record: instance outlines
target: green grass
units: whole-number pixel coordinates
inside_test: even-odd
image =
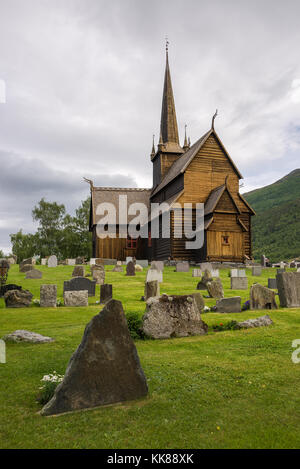
[[[101,308],[95,303],[99,298],[99,286],[95,297],[90,299],[89,308],[71,308],[63,307],[52,309],[36,307],[17,309],[4,309],[4,301],[0,299],[0,337],[17,329],[27,329],[55,338],[55,342],[41,345],[7,343],[7,364],[0,364],[0,448],[274,448],[300,448],[299,394],[300,380],[300,364],[292,364],[292,340],[300,338],[300,309],[280,309],[276,311],[247,311],[237,314],[204,313],[202,318],[210,326],[208,335],[204,336],[156,341],[137,341],[136,345],[149,386],[149,396],[144,400],[52,417],[41,417],[38,413],[41,407],[35,400],[42,376],[54,370],[63,375],[70,357],[80,342],[86,324]],[[145,305],[141,300],[146,272],[137,273],[136,277],[127,277],[123,274],[110,272],[113,267],[107,267],[106,281],[113,284],[114,298],[121,300],[126,312],[144,313]],[[25,274],[19,274],[17,266],[13,266],[9,274],[8,282],[20,284],[28,289],[38,298],[40,283],[58,283],[58,296],[62,296],[63,281],[70,278],[73,267],[63,266],[53,269],[38,267],[44,274],[43,280],[24,280]],[[193,278],[191,273],[175,273],[173,268],[165,268],[161,293],[179,294],[195,292],[198,279]],[[213,333],[212,325],[216,323],[253,318],[268,313],[272,318],[275,325],[265,328]],[[221,274],[226,296],[241,295],[244,302],[249,298],[246,291],[231,291],[228,270],[223,270]],[[274,270],[266,269],[261,277],[252,277],[248,271],[249,285],[258,281],[267,286],[267,278],[274,275]],[[213,299],[204,299],[208,306],[215,304]]]

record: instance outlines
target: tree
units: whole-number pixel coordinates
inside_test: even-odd
[[[62,235],[62,243],[61,247],[65,258],[73,258],[79,256],[90,257],[92,253],[92,241],[91,234],[89,231],[89,221],[90,197],[84,201],[81,202],[81,206],[77,209],[76,208],[75,216],[66,215],[64,219],[64,229]]]
[[[59,205],[55,202],[46,202],[44,198],[42,198],[36,207],[35,206],[32,212],[33,220],[38,221],[39,225],[37,231],[37,248],[40,256],[45,257],[54,254],[61,258],[61,246],[64,218],[66,211],[64,204]]]
[[[4,258],[4,254],[2,250],[0,248],[0,258]]]
[[[23,234],[21,229],[15,234],[10,234],[10,236],[12,247],[12,251],[17,257],[19,263],[24,259],[31,257],[37,254],[37,234]]]

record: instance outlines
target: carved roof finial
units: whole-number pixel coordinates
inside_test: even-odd
[[[213,115],[211,128],[214,130],[214,123],[215,119],[218,115],[218,111],[216,108],[216,111],[214,115]]]
[[[155,136],[153,133],[153,141],[151,155],[151,159],[154,157],[155,153],[155,149],[154,140]]]
[[[183,148],[186,152],[189,148],[189,144],[187,138],[186,132],[187,126],[187,124],[185,124],[185,135]]]
[[[90,186],[90,190],[92,191],[94,187],[93,181],[84,177],[83,176],[84,181],[88,183]]]

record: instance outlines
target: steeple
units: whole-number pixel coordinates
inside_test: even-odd
[[[184,141],[183,150],[186,151],[190,148],[190,145],[187,138],[186,131],[187,126],[185,123],[185,136]]]
[[[178,152],[182,153],[182,149],[179,144],[178,128],[177,123],[176,113],[170,73],[168,55],[168,40],[166,43],[166,64],[164,82],[162,105],[161,118],[161,125],[160,129],[163,143],[167,152]]]
[[[151,159],[153,159],[155,155],[155,151],[154,138],[155,137],[153,133],[153,138],[152,149],[150,157],[151,155]]]

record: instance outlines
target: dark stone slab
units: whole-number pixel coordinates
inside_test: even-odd
[[[111,300],[112,298],[112,284],[102,284],[100,287],[100,304],[104,304]]]
[[[87,278],[83,277],[75,277],[70,280],[64,282],[64,292],[67,291],[80,291],[87,290],[88,292],[88,296],[95,296],[95,292],[96,282],[95,280],[92,281]]]
[[[126,266],[126,276],[135,276],[135,266],[133,262],[134,261],[129,261]]]
[[[283,307],[293,308],[294,307],[300,307],[300,272],[283,272],[276,275],[278,292],[280,301],[280,306]]]
[[[0,289],[0,297],[3,297],[6,292],[10,290],[22,290],[22,287],[14,284],[9,284],[2,286]]]
[[[6,307],[11,308],[29,307],[31,303],[33,296],[28,290],[10,290],[5,293],[4,298],[6,306]]]
[[[112,300],[107,303],[102,311],[92,319],[86,327],[81,343],[71,358],[63,380],[58,386],[53,397],[42,409],[41,415],[50,415],[132,400],[144,397],[148,394],[147,382],[141,366],[135,345],[130,335],[121,301]]]
[[[253,284],[250,289],[250,309],[278,309],[275,298],[275,292],[268,288],[259,284]]]
[[[240,313],[241,311],[241,299],[240,295],[235,297],[227,298],[223,298],[219,300],[217,300],[216,305],[217,312],[222,313]]]
[[[277,289],[277,282],[275,278],[269,278],[268,281],[268,288],[271,289]]]

